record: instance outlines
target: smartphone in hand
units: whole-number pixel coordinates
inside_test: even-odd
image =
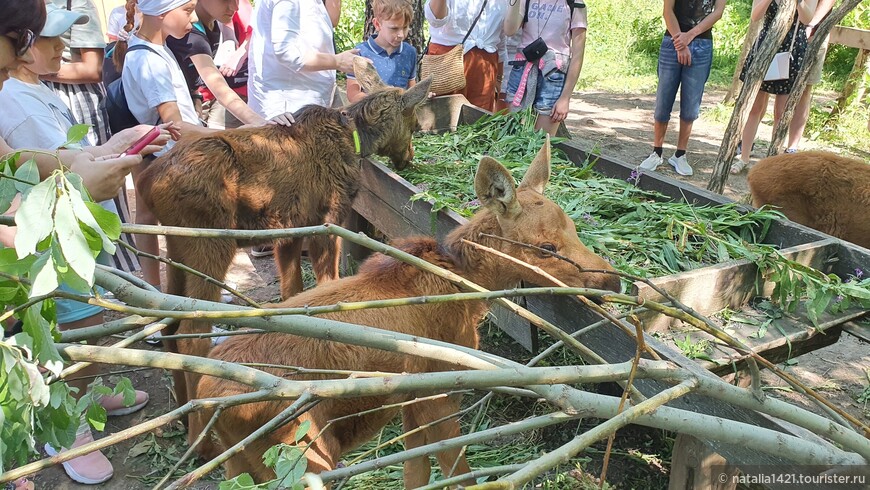
[[[157,138],[161,133],[160,127],[155,126],[143,136],[129,147],[125,151],[121,153],[120,157],[137,154],[143,149]]]

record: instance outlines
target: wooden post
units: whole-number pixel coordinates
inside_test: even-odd
[[[810,71],[808,66],[803,66],[799,72],[782,116],[774,127],[768,153],[768,157],[779,153],[797,104],[800,99],[809,78]],[[805,59],[812,59],[816,57],[824,41],[831,29],[863,0],[844,0],[842,4],[828,16],[818,25],[815,33],[806,50]]]
[[[734,101],[741,88],[743,83],[740,79],[740,75],[746,59],[759,34],[763,22],[760,19],[759,21],[751,22],[746,33],[738,60],[736,64],[730,87],[723,100],[723,105]]]
[[[709,445],[692,436],[679,433],[674,444],[668,490],[732,490],[736,488],[736,482],[732,482],[732,477],[739,472],[736,466],[726,466],[727,462],[723,457],[712,450]]]
[[[832,109],[827,119],[830,121],[838,117],[841,112],[845,110],[851,97],[854,93],[857,87],[861,87],[862,91],[866,88],[863,80],[864,74],[870,72],[870,50],[866,49],[859,49],[854,64],[835,106]],[[863,93],[859,91],[859,95],[854,100],[860,103],[863,98]]]
[[[761,43],[746,73],[744,84],[735,103],[735,107],[726,129],[717,157],[716,162],[707,189],[718,193],[722,192],[725,182],[730,174],[731,162],[736,154],[737,144],[748,116],[749,111],[757,95],[764,76],[779,47],[791,28],[796,4],[796,0],[783,0],[779,5],[779,10],[763,43]],[[748,149],[753,142],[744,142]]]

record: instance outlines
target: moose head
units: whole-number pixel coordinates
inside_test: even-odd
[[[362,100],[347,107],[346,114],[352,119],[359,131],[362,152],[363,156],[373,153],[388,157],[396,168],[400,170],[406,167],[413,159],[414,153],[411,138],[417,125],[416,108],[427,101],[431,82],[431,76],[407,90],[388,86],[383,82],[372,64],[359,57],[354,60],[354,74],[361,87],[368,95]]]

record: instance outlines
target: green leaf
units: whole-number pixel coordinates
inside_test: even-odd
[[[94,283],[95,259],[76,218],[69,195],[63,194],[58,198],[55,210],[55,231],[57,238],[57,242],[67,262],[77,275],[87,282],[89,286]]]
[[[50,253],[45,253],[37,259],[32,268],[30,275],[32,282],[30,297],[36,297],[48,294],[55,290],[59,285],[57,272],[55,269],[55,263]]]
[[[117,214],[105,209],[97,203],[86,201],[85,204],[90,211],[100,227],[111,240],[116,240],[120,237],[121,231],[121,222],[119,217]]]
[[[86,415],[87,420],[90,425],[98,431],[103,431],[107,420],[106,410],[99,403],[93,402],[89,406]]]
[[[15,239],[15,248],[18,254],[18,258],[23,258],[35,252],[37,244],[51,234],[53,224],[51,218],[57,195],[56,183],[50,178],[33,187],[24,198],[22,203],[15,215],[15,222],[18,227]]]
[[[59,374],[62,367],[62,360],[53,340],[51,324],[40,314],[40,305],[35,305],[27,308],[24,316],[23,331],[31,337],[34,355],[39,361],[43,365],[47,368],[54,374]]]
[[[135,390],[133,387],[130,379],[126,377],[121,377],[118,381],[113,391],[113,395],[122,394],[124,406],[131,406],[135,404]]]
[[[310,420],[304,420],[299,426],[295,434],[295,442],[299,443],[307,433],[311,425]]]
[[[67,133],[67,140],[61,147],[76,147],[80,146],[81,141],[86,137],[89,131],[90,126],[86,124],[76,124],[69,129]]]
[[[110,254],[114,254],[115,250],[115,245],[103,230],[91,210],[90,206],[86,205],[86,201],[83,200],[82,195],[78,190],[73,187],[69,186],[67,188],[76,218],[84,225],[89,228],[101,238],[104,250]],[[95,205],[103,212],[112,214],[101,207]],[[118,216],[114,215],[114,219],[119,220]],[[120,231],[120,223],[116,226]]]
[[[221,482],[219,486],[219,490],[244,490],[256,488],[258,487],[249,473],[244,473],[232,479]]]
[[[28,256],[23,259],[18,259],[16,250],[13,248],[2,248],[0,251],[0,270],[9,274],[20,276],[28,273],[37,259],[37,257],[33,255]]]
[[[14,186],[18,191],[23,193],[29,190],[40,181],[38,168],[35,161],[31,158],[26,162],[18,167],[13,176],[20,181],[14,181]]]
[[[15,181],[4,177],[0,177],[0,213],[5,213],[11,205],[12,201],[18,192],[15,185]]]

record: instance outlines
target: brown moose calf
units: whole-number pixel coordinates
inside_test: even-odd
[[[791,220],[866,248],[870,248],[870,220],[867,215],[870,204],[870,165],[860,160],[843,157],[829,152],[811,151],[774,156],[762,160],[747,174],[754,206],[771,205],[777,207]]]
[[[492,290],[510,287],[523,280],[542,285],[552,285],[548,279],[509,260],[478,250],[462,240],[481,243],[536,266],[571,286],[619,290],[618,277],[599,271],[613,268],[579,241],[574,224],[562,209],[542,194],[550,175],[549,142],[533,161],[518,189],[509,171],[490,157],[481,159],[473,186],[483,207],[470,221],[453,231],[442,245],[427,237],[408,238],[393,245]],[[282,442],[292,444],[300,422],[309,421],[311,425],[301,444],[312,444],[306,452],[309,470],[316,473],[335,468],[341,456],[371,439],[399,412],[399,408],[379,410],[375,408],[408,400],[422,394],[325,399],[296,419],[249,445],[226,463],[229,478],[249,471],[259,482],[275,477],[263,464],[262,457],[267,448]],[[278,333],[232,337],[213,349],[209,357],[235,363],[269,363],[317,369],[390,372],[395,373],[451,370],[449,363],[357,346]],[[290,307],[457,293],[460,289],[450,282],[389,257],[377,253],[363,263],[357,275],[321,284],[274,307]],[[328,314],[327,318],[478,348],[477,325],[489,308],[485,301],[413,305],[393,308],[347,311]],[[221,444],[228,449],[288,407],[290,402],[271,401],[224,409],[214,426]],[[459,411],[459,397],[445,397],[405,406],[401,411],[404,429],[408,432]],[[454,417],[408,436],[404,443],[409,449],[460,435],[460,425]],[[231,396],[251,391],[249,387],[231,381],[204,376],[196,392],[203,398]],[[416,488],[429,482],[430,466],[427,456],[404,463],[405,488]],[[470,468],[457,448],[436,455],[443,472],[455,474],[466,474]],[[489,234],[538,247],[572,259],[575,265],[546,253],[485,236]],[[195,437],[212,414],[202,412],[191,418],[190,437]],[[324,379],[335,376],[320,375],[294,375],[293,379]],[[286,371],[265,369],[281,377]]]
[[[251,129],[229,130],[202,137],[180,141],[169,153],[158,159],[141,174],[136,186],[159,221],[164,225],[201,228],[260,230],[310,226],[332,223],[340,224],[345,220],[357,191],[360,171],[359,158],[374,153],[388,157],[400,169],[413,158],[411,140],[416,124],[416,107],[426,101],[431,80],[425,80],[408,90],[385,87],[370,64],[363,63],[357,70],[357,78],[371,95],[341,110],[308,105],[295,115],[296,121],[291,127],[270,125]],[[229,239],[206,239],[167,236],[167,257],[220,280],[224,278],[237,248],[254,244],[248,241]],[[301,257],[302,239],[282,239],[275,242],[275,260],[280,273],[282,297],[287,298],[302,290]],[[309,237],[309,253],[318,282],[339,278],[339,242],[334,236]],[[168,293],[216,301],[220,296],[218,287],[170,266],[168,270]],[[212,346],[208,339],[167,341],[168,350],[205,357]],[[175,373],[176,393],[180,405],[189,400],[186,385],[195,386],[195,375]],[[178,328],[178,333],[200,333],[209,331],[209,323],[184,321]]]

